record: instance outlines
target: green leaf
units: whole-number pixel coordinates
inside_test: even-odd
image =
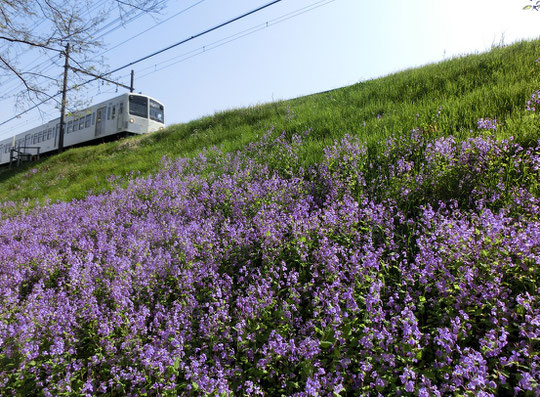
[[[320,346],[322,349],[326,349],[330,347],[331,345],[332,347],[333,342],[327,341],[322,341],[320,342]]]
[[[350,337],[352,328],[350,323],[348,323],[344,326],[343,331],[343,336],[347,338],[349,338]]]

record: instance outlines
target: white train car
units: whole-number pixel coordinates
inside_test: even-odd
[[[64,140],[64,148],[123,133],[132,134],[142,134],[159,130],[164,128],[164,107],[160,102],[146,95],[127,93],[92,106],[74,114],[65,117]],[[12,149],[17,149],[28,156],[36,155],[39,147],[39,154],[47,153],[58,149],[58,143],[60,128],[60,122],[59,118],[40,126],[19,134],[13,137],[0,141],[0,165],[9,163]]]

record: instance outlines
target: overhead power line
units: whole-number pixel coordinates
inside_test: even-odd
[[[283,0],[275,0],[251,11],[234,18],[197,34],[186,39],[180,41],[167,47],[157,51],[125,65],[117,68],[105,74],[108,75],[129,67],[148,59],[167,51],[180,45],[202,36],[235,22],[260,11],[282,1]]]
[[[202,3],[207,0],[199,0],[198,2],[189,6],[185,8],[173,15],[140,32],[133,36],[121,42],[101,53],[101,56],[108,52],[109,52],[128,42],[157,27],[169,21],[174,18],[175,18],[189,10]]]
[[[274,0],[264,5],[229,20],[197,34],[173,44],[167,47],[131,62],[99,76],[97,76],[82,83],[76,86],[79,87],[100,79],[148,59],[165,52],[180,45],[219,29],[232,23],[247,17],[263,10],[282,1],[283,0]],[[0,124],[2,126],[13,120],[18,118],[32,110],[37,108],[50,100],[62,95],[62,91],[60,91],[55,94],[27,109],[21,112]],[[66,89],[68,91],[73,90],[75,87]]]
[[[283,15],[251,27],[213,42],[166,60],[154,65],[152,65],[138,71],[138,73],[150,70],[152,71],[139,76],[139,79],[168,68],[222,46],[278,24],[299,16],[336,1],[337,0],[320,0],[309,5]]]

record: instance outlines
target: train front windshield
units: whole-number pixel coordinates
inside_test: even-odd
[[[146,97],[134,95],[129,95],[129,114],[137,116],[147,118],[150,116],[150,119],[164,124],[164,107],[159,103],[151,99],[150,100]]]
[[[133,95],[129,95],[129,113],[132,115],[141,117],[148,118],[148,98],[140,96]]]

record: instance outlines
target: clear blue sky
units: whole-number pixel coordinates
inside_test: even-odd
[[[165,104],[167,124],[186,122],[218,111],[258,104],[280,99],[287,99],[349,85],[398,71],[466,54],[483,52],[500,43],[509,44],[522,39],[538,38],[540,34],[540,12],[522,10],[529,0],[455,0],[451,1],[423,0],[364,1],[360,0],[284,0],[268,9],[134,66],[136,90],[157,98]],[[104,57],[110,69],[121,66],[267,3],[271,0],[169,0],[161,15],[142,17],[105,36]],[[43,105],[41,118],[36,110],[0,127],[0,140],[26,130],[58,116],[58,110],[51,105]],[[92,104],[115,96],[115,87],[94,83],[81,95]],[[6,100],[0,102],[0,122],[15,115],[14,101]],[[217,47],[214,43],[259,25],[260,30]],[[159,22],[163,22],[144,34],[116,48],[111,48]],[[116,74],[114,78],[129,84],[129,68]],[[166,22],[162,21],[193,5],[194,7]],[[294,17],[290,13],[303,8],[305,12]],[[9,85],[0,86],[0,90],[9,89]],[[313,5],[319,8],[304,8]]]

